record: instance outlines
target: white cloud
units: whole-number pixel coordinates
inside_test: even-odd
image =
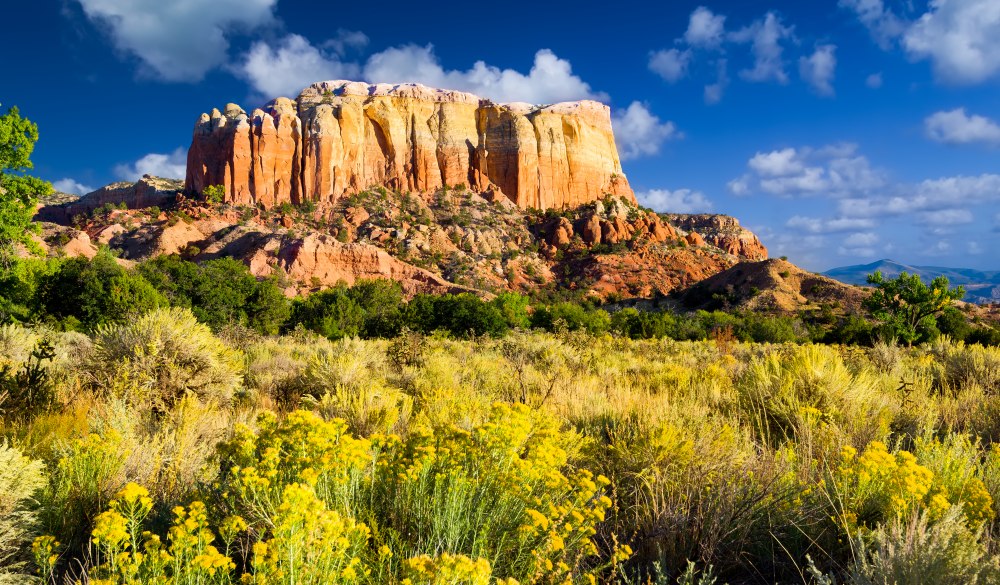
[[[682,137],[673,122],[668,121],[664,122],[650,112],[646,105],[636,101],[631,103],[624,111],[616,112],[612,118],[612,125],[621,158],[625,160],[657,154],[662,144],[669,139]]]
[[[939,240],[930,247],[925,249],[925,253],[931,256],[942,256],[948,254],[951,250],[951,243],[947,240]]]
[[[834,197],[849,197],[874,191],[883,187],[886,181],[883,172],[872,167],[867,158],[858,154],[856,145],[845,143],[832,145],[817,149],[808,147],[800,148],[789,148],[768,152],[758,152],[747,162],[750,172],[729,183],[730,192],[737,195],[744,195],[757,191],[779,196],[810,195],[821,194]]]
[[[682,50],[675,49],[663,50],[657,51],[651,54],[648,65],[649,69],[668,82],[675,83],[687,75],[688,67],[692,57],[691,50]]]
[[[184,179],[186,175],[186,164],[187,152],[185,148],[180,147],[168,154],[150,153],[140,158],[132,164],[115,166],[114,173],[120,180],[135,181],[147,174],[163,178]]]
[[[726,17],[722,15],[717,15],[704,6],[700,6],[691,13],[688,27],[683,37],[686,42],[693,47],[716,48],[722,43],[724,36],[724,25]]]
[[[875,244],[879,241],[878,235],[872,232],[862,232],[858,233],[854,233],[846,237],[843,242],[846,247],[856,247],[871,246]]]
[[[335,55],[326,53],[315,47],[306,39],[300,35],[292,34],[283,38],[274,46],[264,41],[255,42],[237,68],[240,75],[246,79],[256,91],[263,95],[265,99],[282,96],[295,97],[308,85],[320,80],[357,78],[360,74],[360,67],[356,64],[343,62]]]
[[[719,103],[725,90],[728,85],[729,81],[727,70],[727,59],[719,59],[717,63],[717,78],[716,82],[705,86],[704,91],[704,101],[710,105]]]
[[[969,241],[967,244],[967,253],[971,255],[979,255],[984,253],[984,249],[978,242],[974,241]]]
[[[861,23],[867,27],[878,44],[884,49],[890,48],[895,40],[906,30],[906,23],[884,5],[883,0],[840,0],[839,5],[852,10],[856,12]]]
[[[870,229],[874,228],[876,224],[873,220],[865,218],[856,218],[840,217],[829,219],[824,219],[812,217],[798,216],[793,216],[786,223],[787,227],[814,234],[843,232]]]
[[[841,246],[837,249],[840,255],[859,257],[871,257],[876,255],[875,245],[879,243],[879,236],[871,232],[861,232],[851,234],[844,239]]]
[[[209,70],[224,64],[228,60],[229,36],[235,32],[246,32],[272,23],[277,0],[214,0],[207,2],[200,0],[78,0],[88,18],[106,30],[119,51],[137,57],[142,63],[144,72],[166,81],[200,81]]]
[[[837,63],[835,45],[830,44],[817,47],[814,53],[808,57],[801,57],[799,61],[800,76],[813,87],[816,93],[822,96],[834,96],[834,90],[832,85]]]
[[[752,179],[751,175],[746,174],[738,178],[732,180],[727,183],[727,186],[731,193],[737,196],[743,196],[750,195],[752,191],[750,183],[751,183]]]
[[[666,190],[655,189],[642,192],[635,194],[640,204],[659,212],[670,213],[705,213],[711,211],[713,204],[702,192],[688,189]]]
[[[748,166],[759,174],[765,176],[782,176],[799,173],[803,170],[803,164],[797,151],[793,148],[786,148],[781,150],[764,153],[758,152],[748,161]]]
[[[320,48],[331,50],[338,55],[343,55],[350,50],[359,50],[364,48],[369,44],[370,40],[368,36],[362,31],[353,31],[339,28],[334,37],[324,42]]]
[[[551,50],[543,49],[536,53],[533,64],[527,75],[512,69],[502,69],[478,60],[468,71],[444,70],[430,46],[406,45],[385,50],[370,57],[363,70],[364,77],[371,82],[400,83],[413,82],[422,83],[434,87],[466,91],[502,102],[522,101],[537,104],[584,99],[608,100],[607,94],[593,91],[590,85],[573,73],[571,63],[555,55]]]
[[[787,27],[782,24],[779,16],[774,12],[768,12],[763,20],[759,20],[730,35],[730,40],[739,43],[750,42],[754,60],[754,68],[742,70],[739,75],[745,80],[753,82],[762,82],[773,81],[784,84],[788,81],[782,56],[783,52],[781,41],[792,38],[794,27]]]
[[[897,40],[913,60],[930,60],[938,79],[953,84],[972,84],[982,82],[1000,73],[1000,4],[994,0],[930,0],[924,13],[914,21],[909,21],[897,15],[880,0],[840,0],[840,5],[852,9],[882,48],[889,50]]]
[[[1000,3],[995,0],[931,0],[927,12],[911,25],[903,36],[902,43],[911,57],[918,59],[930,59],[937,76],[944,81],[960,84],[970,84],[984,81],[1000,72]]]
[[[937,212],[950,209],[968,209],[969,206],[1000,202],[1000,175],[985,174],[977,176],[957,176],[926,180],[912,186],[899,185],[896,190],[904,194],[852,198],[839,201],[839,208],[842,215],[856,217],[897,216],[921,212]]]
[[[947,226],[951,226],[971,223],[975,220],[972,213],[969,209],[957,208],[952,208],[926,212],[922,212],[919,217],[920,222],[928,225]]]
[[[82,184],[71,178],[64,178],[53,182],[52,184],[54,189],[59,192],[76,195],[83,195],[92,192],[94,189],[88,186]]]
[[[337,37],[317,47],[300,35],[288,35],[275,46],[265,42],[255,42],[238,67],[239,73],[249,81],[258,92],[269,97],[280,95],[297,96],[301,89],[317,81],[333,79],[363,79],[375,83],[421,83],[432,87],[465,91],[501,102],[521,101],[537,104],[586,99],[609,101],[606,93],[593,91],[590,85],[574,74],[570,63],[546,49],[537,52],[530,71],[526,74],[510,69],[503,69],[478,61],[467,71],[444,69],[431,46],[406,45],[390,48],[370,56],[364,65],[341,59],[340,53],[351,47],[363,46],[367,39],[362,33],[339,31]]]
[[[935,141],[953,144],[963,144],[979,142],[996,145],[1000,144],[1000,125],[988,118],[977,115],[968,115],[963,107],[949,111],[941,111],[931,115],[925,119],[925,129],[929,137]]]
[[[866,81],[866,86],[872,89],[877,89],[882,87],[883,83],[883,74],[880,72],[867,76]]]

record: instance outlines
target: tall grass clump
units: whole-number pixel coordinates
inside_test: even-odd
[[[30,579],[25,570],[30,559],[25,555],[38,527],[36,513],[32,506],[34,497],[44,484],[44,467],[42,462],[25,457],[19,450],[8,445],[0,443],[0,583],[9,584],[20,583]]]

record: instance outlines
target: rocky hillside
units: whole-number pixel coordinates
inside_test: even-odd
[[[429,194],[448,186],[466,185],[471,191],[506,198],[522,209],[573,208],[611,194],[634,202],[634,196],[623,174],[612,131],[609,107],[594,101],[569,102],[539,107],[522,103],[498,104],[467,93],[429,88],[418,84],[393,85],[329,80],[309,86],[296,99],[278,98],[249,114],[234,103],[201,116],[196,125],[188,156],[187,187],[191,193],[200,193],[208,186],[222,185],[227,203],[273,208],[284,203],[333,203],[345,196],[380,186],[394,191]]]
[[[184,196],[181,183],[146,176],[133,185],[114,184],[80,199],[41,208],[38,218],[47,222],[45,240],[54,253],[93,255],[102,244],[116,251],[124,262],[138,261],[161,254],[177,254],[196,260],[230,256],[243,260],[257,276],[279,275],[291,295],[366,277],[387,277],[401,281],[407,293],[473,290],[489,293],[516,291],[547,298],[594,295],[603,299],[662,296],[701,281],[740,262],[767,258],[767,251],[757,238],[731,217],[712,215],[662,215],[636,206],[629,198],[610,197],[565,210],[523,210],[499,192],[475,193],[464,188],[444,189],[422,196],[380,188],[347,195],[327,205],[285,203],[273,208],[225,203],[214,204]]]
[[[694,286],[675,295],[686,308],[723,309],[741,309],[762,312],[792,315],[825,307],[845,313],[859,313],[862,301],[867,297],[868,292],[861,288],[845,284],[828,277],[806,271],[783,259],[770,259],[757,262],[741,263],[708,278]]]

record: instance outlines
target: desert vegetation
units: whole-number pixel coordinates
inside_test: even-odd
[[[0,449],[0,561],[10,582],[177,583],[746,583],[990,583],[1000,578],[995,521],[1000,493],[999,406],[1000,349],[942,339],[915,347],[745,343],[724,335],[708,341],[635,340],[605,332],[514,330],[500,336],[403,331],[390,339],[328,338],[301,327],[281,337],[230,325],[215,333],[188,308],[159,306],[131,319],[97,324],[86,333],[13,323],[0,327],[3,445]]]
[[[35,258],[29,213],[49,186],[24,174],[38,130],[12,110],[0,120],[0,172],[0,463],[0,583],[183,584],[235,583],[453,585],[529,584],[708,585],[719,583],[974,584],[1000,581],[1000,448],[1000,333],[990,324],[971,321],[950,302],[961,294],[942,282],[874,277],[867,315],[780,316],[716,311],[676,312],[671,305],[604,308],[586,297],[457,294],[404,296],[398,283],[364,280],[288,300],[281,275],[258,280],[238,261],[221,257],[197,263],[166,255],[135,265],[103,250],[93,258]]]

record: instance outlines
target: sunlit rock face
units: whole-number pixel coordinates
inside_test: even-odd
[[[343,196],[377,186],[419,193],[432,193],[446,186],[465,185],[475,191],[503,195],[522,208],[569,208],[613,194],[634,201],[634,195],[622,171],[607,106],[590,100],[537,106],[521,103],[497,104],[468,93],[430,88],[416,84],[394,85],[329,80],[311,85],[294,100],[279,98],[248,114],[235,103],[201,116],[196,124],[188,159],[186,187],[196,193],[211,185],[223,185],[227,202],[269,208],[285,203],[332,202]]]

